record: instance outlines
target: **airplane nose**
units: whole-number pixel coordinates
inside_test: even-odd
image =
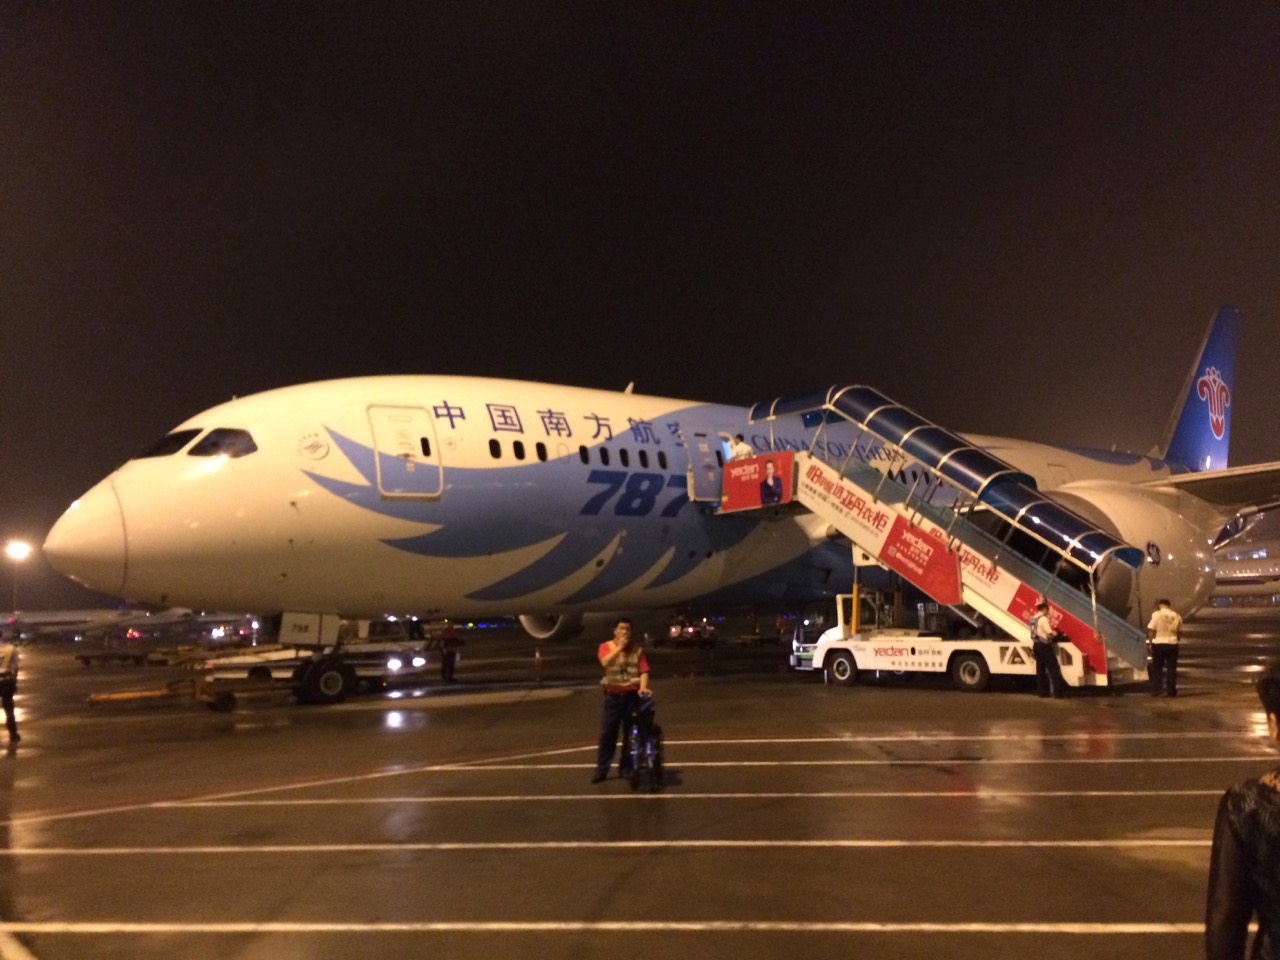
[[[109,478],[99,483],[68,508],[51,529],[43,545],[44,554],[57,571],[83,585],[98,591],[114,595],[123,594],[126,569],[126,543],[123,517],[119,500]]]

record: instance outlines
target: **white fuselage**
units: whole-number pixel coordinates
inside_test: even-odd
[[[809,514],[777,510],[736,517],[718,515],[688,497],[723,439],[742,432],[756,451],[809,448],[816,433],[797,416],[752,426],[742,408],[530,382],[460,377],[388,376],[329,381],[273,390],[213,407],[176,428],[191,435],[172,452],[129,460],[77,501],[50,532],[44,549],[57,569],[94,589],[143,601],[217,609],[326,611],[361,617],[398,613],[472,615],[660,608],[716,596],[794,604],[846,588],[853,570],[849,550],[830,541],[825,525]],[[1167,476],[1167,466],[1143,457],[1121,462],[996,438],[970,438],[1040,479],[1044,490],[1099,479],[1131,493],[1128,482]],[[1170,580],[1175,569],[1202,569],[1198,556],[1162,565],[1169,577],[1150,591],[1179,597],[1183,609],[1204,602],[1200,572]],[[855,443],[854,427],[827,424],[818,440],[840,457]],[[1195,529],[1205,548],[1216,531]],[[891,454],[861,448],[871,459]],[[1195,548],[1179,539],[1178,552]]]

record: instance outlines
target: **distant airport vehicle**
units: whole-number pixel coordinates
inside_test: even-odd
[[[857,545],[873,562],[903,573],[902,558],[946,543],[945,564],[960,564],[960,589],[940,590],[937,578],[914,581],[941,602],[971,604],[1014,636],[1030,595],[1052,592],[1054,608],[1076,605],[1077,630],[1117,633],[1116,625],[1099,626],[1099,611],[1110,611],[1133,635],[1162,595],[1184,612],[1204,604],[1214,587],[1214,542],[1256,511],[1280,504],[1280,463],[1226,470],[1237,311],[1224,306],[1211,323],[1167,430],[1161,458],[947,433],[866,387],[843,387],[742,408],[540,383],[447,376],[366,377],[298,385],[237,399],[198,414],[113,472],[74,503],[51,530],[43,548],[55,568],[92,589],[156,603],[284,612],[285,644],[325,645],[338,616],[373,617],[388,611],[471,617],[513,614],[537,638],[568,635],[586,612],[760,604],[794,608],[849,588]],[[727,513],[728,472],[758,470],[755,510]],[[742,432],[761,457],[726,465],[726,441]],[[1019,554],[1017,575],[996,558]],[[844,503],[818,504],[824,492],[837,491]],[[1131,634],[1106,643],[1142,646]],[[893,542],[874,542],[892,524]],[[1100,654],[1091,669],[1106,674]]]
[[[703,647],[715,647],[717,638],[717,630],[714,624],[705,619],[699,620],[695,619],[677,618],[669,625],[665,641],[673,646],[688,645]]]

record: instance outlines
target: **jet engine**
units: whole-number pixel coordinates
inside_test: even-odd
[[[1145,618],[1159,598],[1168,598],[1175,609],[1184,614],[1205,605],[1215,588],[1216,570],[1213,541],[1230,517],[1225,516],[1205,501],[1172,487],[1142,487],[1106,481],[1079,481],[1045,494],[1127,543],[1145,551],[1146,558],[1127,603],[1117,603],[1123,591],[1124,572],[1118,562],[1103,571],[1099,585],[1099,601],[1145,627]]]
[[[533,614],[518,616],[521,626],[530,637],[539,641],[551,641],[570,638],[582,632],[583,628],[583,614]]]

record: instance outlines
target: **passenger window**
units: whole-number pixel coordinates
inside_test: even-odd
[[[525,460],[525,449],[522,441],[517,440],[513,442],[513,451],[514,455],[517,460]]]
[[[171,432],[139,453],[135,455],[133,459],[139,459],[166,456],[176,453],[202,432],[199,428]]]
[[[210,431],[187,452],[189,456],[207,457],[220,455],[235,458],[248,455],[256,451],[257,447],[248,431],[232,428],[218,428]]]
[[[492,458],[497,459],[501,458],[501,447],[499,441],[496,439],[489,439],[489,448]]]
[[[608,449],[604,447],[600,447],[600,456],[601,464],[608,467],[610,458]]]
[[[547,448],[543,442],[538,442],[535,447],[537,456],[540,461],[545,462],[547,459]]]
[[[663,470],[667,470],[667,459],[664,451],[659,451],[657,455],[659,468]]]
[[[580,461],[584,464],[589,464],[590,461],[588,448],[584,445],[580,445],[579,452]]]
[[[621,466],[625,467],[629,467],[629,452],[625,447],[619,451],[619,457]]]
[[[423,457],[430,457],[431,455],[430,442],[428,438],[424,437],[419,439]]]
[[[647,451],[641,450],[638,455],[641,468],[647,469],[649,465]]]

